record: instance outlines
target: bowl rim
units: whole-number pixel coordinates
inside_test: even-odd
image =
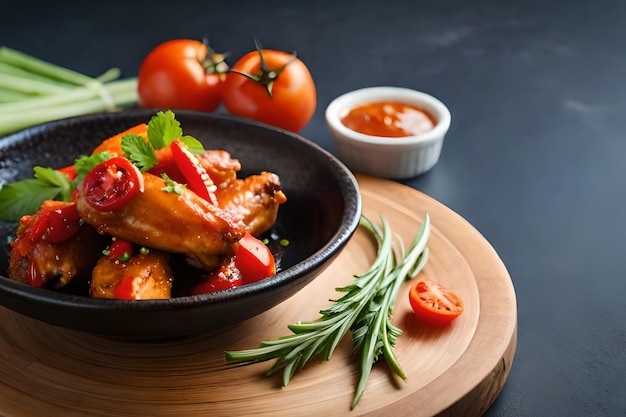
[[[362,202],[356,177],[339,159],[316,143],[299,134],[257,121],[223,113],[209,113],[192,110],[173,109],[177,117],[181,115],[192,117],[206,117],[246,125],[254,129],[270,129],[280,134],[289,136],[306,147],[317,150],[325,160],[332,162],[332,169],[340,172],[340,187],[344,189],[350,187],[356,191],[353,195],[344,195],[346,203],[342,215],[341,225],[329,240],[318,250],[287,269],[280,271],[271,277],[239,287],[210,293],[173,297],[168,299],[124,300],[96,298],[68,293],[64,293],[36,287],[9,279],[4,272],[0,272],[0,299],[4,300],[2,305],[15,311],[22,312],[8,306],[7,298],[13,299],[13,304],[35,301],[43,307],[58,307],[91,310],[122,310],[130,312],[161,311],[193,309],[226,301],[230,302],[252,295],[258,295],[284,285],[288,286],[297,281],[311,270],[322,266],[326,260],[337,254],[347,243],[359,224],[362,207]],[[131,108],[115,113],[100,113],[77,116],[54,121],[28,128],[0,137],[0,144],[11,147],[23,141],[27,141],[51,129],[58,129],[85,121],[104,120],[117,115],[129,117],[154,114],[161,109]]]
[[[449,129],[451,122],[451,113],[445,104],[434,96],[424,92],[404,87],[386,86],[378,86],[374,87],[366,87],[350,91],[339,96],[330,102],[325,111],[325,116],[328,127],[335,132],[333,139],[347,142],[351,141],[392,147],[394,146],[432,143],[442,139]],[[355,131],[345,126],[341,121],[341,115],[358,105],[382,100],[397,100],[424,107],[428,111],[438,120],[434,128],[423,134],[392,138],[365,134]]]

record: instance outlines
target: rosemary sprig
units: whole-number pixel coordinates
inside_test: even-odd
[[[392,231],[385,219],[381,217],[381,228],[362,215],[359,224],[374,236],[378,247],[375,260],[366,272],[357,276],[352,284],[335,290],[345,294],[324,310],[320,310],[321,317],[313,321],[296,323],[288,326],[293,334],[262,342],[258,348],[246,350],[225,352],[226,360],[231,363],[250,364],[276,359],[271,368],[265,373],[269,376],[282,369],[282,385],[286,386],[297,371],[302,369],[313,358],[329,360],[340,341],[351,329],[353,337],[353,351],[360,356],[360,371],[361,375],[351,408],[356,406],[363,393],[372,368],[382,354],[391,370],[402,378],[406,377],[393,352],[393,348],[402,331],[391,323],[392,310],[403,282],[419,273],[426,263],[428,256],[427,242],[430,234],[430,220],[427,214],[407,252],[402,244],[394,250]]]

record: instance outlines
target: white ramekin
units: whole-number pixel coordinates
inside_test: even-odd
[[[335,155],[350,169],[354,172],[392,179],[406,179],[415,177],[431,169],[438,161],[445,136],[450,126],[451,116],[447,107],[439,100],[428,94],[407,88],[382,86],[361,89],[349,92],[338,97],[329,104],[325,113],[326,122],[333,140]],[[420,135],[394,138],[366,135],[350,129],[340,121],[351,109],[359,105],[381,101],[396,101],[418,106],[431,114],[436,120],[436,124],[432,130]]]

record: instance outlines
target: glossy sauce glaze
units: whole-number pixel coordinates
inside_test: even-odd
[[[436,123],[434,117],[424,110],[416,106],[400,102],[390,101],[383,101],[379,102],[373,102],[361,105],[352,109],[341,121],[345,126],[357,132],[373,136],[390,137],[403,137],[420,135],[432,129]]]

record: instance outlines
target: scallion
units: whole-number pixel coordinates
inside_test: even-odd
[[[0,47],[0,136],[32,126],[64,118],[106,111],[113,111],[137,104],[137,77],[120,79],[120,69],[111,68],[101,75],[93,78],[80,73],[42,60],[7,47]]]

